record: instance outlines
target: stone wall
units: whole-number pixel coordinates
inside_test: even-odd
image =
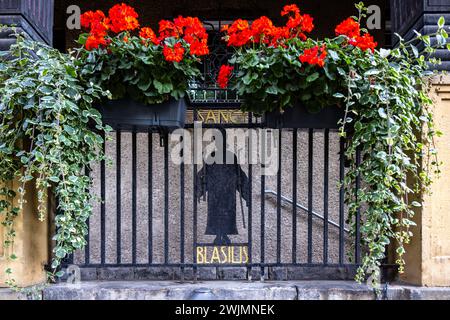
[[[447,75],[434,78],[431,94],[435,102],[433,109],[437,129],[444,133],[442,137],[436,138],[435,142],[439,158],[442,163],[440,177],[435,179],[429,194],[418,195],[424,199],[424,206],[418,209],[414,219],[419,227],[413,229],[414,235],[410,245],[406,247],[406,271],[401,278],[405,282],[426,286],[450,286],[450,217],[449,213],[450,209],[450,135],[450,79]]]

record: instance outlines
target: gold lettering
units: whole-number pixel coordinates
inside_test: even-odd
[[[245,257],[245,261],[241,262],[244,263],[248,263],[249,259],[247,251],[247,247],[243,246],[244,247],[241,247]]]
[[[226,263],[228,262],[227,255],[227,249],[230,247],[223,246],[219,247],[221,248],[221,252],[223,257],[223,262],[221,263]]]
[[[245,264],[249,262],[248,247],[246,246],[214,246],[212,247],[205,246],[196,248],[197,258],[197,263],[202,264],[224,264],[228,263],[233,264]]]
[[[206,246],[205,248],[201,247],[197,247],[197,263],[201,264],[206,263]]]
[[[198,120],[202,122],[204,122],[204,120],[203,113],[201,112],[196,113],[198,114],[199,118]]]
[[[214,112],[213,110],[209,110],[207,114],[205,122],[209,122],[207,121],[212,120],[212,123],[217,123],[216,117]]]
[[[229,123],[230,121],[230,117],[231,113],[229,112],[223,111],[219,111],[219,118],[221,123]]]
[[[232,258],[233,256],[232,260],[232,264],[233,263],[239,264],[240,262],[239,260],[235,260],[236,256],[235,251],[235,247],[231,247],[232,253]]]
[[[214,263],[214,260],[217,260],[218,263],[221,263],[220,260],[219,252],[218,247],[213,247],[213,250],[211,259],[211,263]]]

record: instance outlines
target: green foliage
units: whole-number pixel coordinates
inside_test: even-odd
[[[183,97],[188,88],[188,80],[200,75],[198,67],[198,58],[191,56],[186,56],[181,62],[169,62],[164,59],[161,45],[154,45],[149,41],[143,42],[142,38],[124,33],[113,38],[106,48],[100,48],[90,51],[82,47],[77,50],[77,57],[76,64],[81,76],[89,82],[94,83],[111,92],[113,100],[129,96],[138,101],[148,104],[162,103],[172,97],[178,100]],[[169,38],[167,43],[174,42],[175,38]],[[126,37],[127,41],[122,40]]]
[[[52,268],[56,270],[65,256],[84,246],[87,229],[86,221],[92,212],[91,197],[89,191],[91,180],[85,173],[91,162],[103,159],[102,146],[104,142],[101,133],[110,129],[103,126],[99,112],[91,104],[105,95],[102,89],[98,86],[80,79],[75,60],[71,57],[43,44],[24,39],[21,35],[17,35],[17,42],[12,46],[8,57],[0,60],[0,169],[0,186],[0,200],[0,213],[5,217],[3,224],[8,230],[5,245],[11,245],[14,235],[14,218],[21,213],[27,183],[35,182],[38,193],[38,218],[44,221],[47,208],[46,200],[50,190],[57,200],[58,212],[55,218],[56,233],[53,238],[55,244]],[[11,182],[14,178],[20,180],[20,187],[16,190],[11,190]],[[13,207],[14,197],[18,197],[18,207]]]

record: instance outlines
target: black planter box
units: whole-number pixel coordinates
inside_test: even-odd
[[[344,116],[344,109],[336,106],[332,106],[326,107],[316,113],[309,112],[303,105],[293,105],[295,106],[286,108],[282,114],[278,109],[277,111],[267,112],[265,115],[265,123],[268,128],[312,128],[319,129],[323,128],[336,129],[340,127],[338,123]]]
[[[127,99],[112,100],[108,101],[97,108],[102,115],[103,122],[109,125],[115,129],[127,130],[146,131],[150,129],[158,129],[171,131],[175,129],[184,127],[186,111],[186,100],[182,99],[178,100],[172,99],[161,104],[147,105],[127,98]]]

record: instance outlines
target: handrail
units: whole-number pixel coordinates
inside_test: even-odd
[[[266,194],[271,194],[275,196],[278,196],[277,192],[274,191],[269,189],[267,189],[263,192]],[[289,198],[282,195],[281,194],[281,199],[291,204],[293,204],[293,200]],[[312,210],[312,215],[320,219],[325,221],[325,220],[324,216],[321,215],[313,211]],[[301,209],[307,213],[309,213],[309,212],[308,208],[305,207],[298,203],[296,203],[296,206]],[[329,219],[328,218],[327,222],[332,225],[338,228],[340,228],[340,225],[337,223]],[[344,227],[344,231],[347,233],[351,232],[348,230],[350,229],[345,228]]]

